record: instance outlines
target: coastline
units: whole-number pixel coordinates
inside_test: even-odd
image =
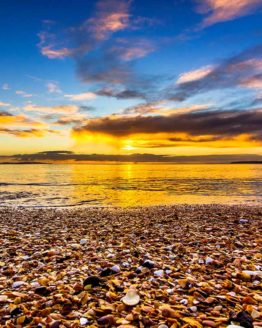
[[[0,231],[1,235],[0,258],[0,327],[9,327],[16,325],[31,327],[80,327],[85,325],[90,327],[107,326],[127,328],[136,327],[158,327],[162,324],[168,327],[226,327],[231,316],[244,311],[253,321],[252,326],[261,327],[262,299],[259,289],[261,285],[261,252],[261,238],[262,206],[252,205],[173,205],[123,208],[115,207],[42,208],[6,207],[0,208]],[[121,299],[132,286],[136,288],[141,301],[133,307],[124,304]],[[98,285],[86,284],[86,279],[94,276],[98,278]]]

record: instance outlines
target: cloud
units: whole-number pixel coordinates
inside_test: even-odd
[[[101,1],[98,1],[96,5],[96,12],[94,17],[88,19],[82,28],[84,27],[98,40],[103,40],[109,37],[110,34],[126,29],[129,25],[130,21],[130,13],[129,15],[130,5],[131,1],[117,0],[105,0]]]
[[[234,88],[245,85],[243,81],[250,81],[260,73],[262,73],[262,45],[257,46],[246,50],[221,62],[215,66],[210,66],[213,67],[208,69],[205,67],[189,72],[183,73],[178,79],[175,86],[173,85],[169,87],[166,91],[165,97],[172,99],[181,101],[191,97],[197,94],[207,92],[213,90],[217,90],[229,88]]]
[[[193,70],[180,74],[176,82],[176,84],[181,84],[197,80],[201,79],[205,77],[209,74],[214,70],[214,67],[211,65],[207,66],[205,66],[195,70]]]
[[[128,137],[136,135],[142,135],[153,136],[154,139],[157,139],[157,134],[164,134],[165,141],[169,135],[170,139],[178,134],[186,141],[190,138],[194,137],[205,137],[223,139],[223,138],[230,139],[246,135],[248,140],[253,140],[262,141],[262,134],[261,130],[262,118],[262,109],[255,110],[228,110],[221,111],[193,110],[190,112],[174,112],[169,115],[156,115],[144,116],[140,115],[134,116],[122,116],[120,115],[89,119],[84,125],[73,128],[73,134],[78,135],[88,135],[97,134],[108,135],[117,138]]]
[[[258,74],[258,75],[253,76],[249,78],[245,79],[241,82],[241,85],[247,87],[247,88],[256,89],[262,89],[262,74]]]
[[[16,93],[18,95],[20,95],[25,98],[29,98],[33,96],[33,95],[26,92],[22,90],[17,90]]]
[[[87,120],[87,116],[86,114],[76,113],[76,114],[61,116],[58,119],[55,123],[57,125],[70,125],[75,124],[73,125],[78,125],[85,124],[83,123]]]
[[[10,104],[5,102],[0,101],[0,107],[6,107],[10,106]]]
[[[199,5],[197,9],[201,14],[205,14],[207,15],[204,19],[201,25],[204,27],[212,25],[219,22],[229,21],[251,13],[257,9],[262,7],[261,0],[237,0],[233,1],[225,0],[205,0],[201,1],[198,1]]]
[[[84,92],[86,93],[74,94],[66,94],[65,97],[66,97],[73,101],[81,101],[94,99],[96,96],[96,94],[92,92]]]
[[[5,134],[12,135],[18,137],[24,138],[39,137],[37,138],[43,137],[47,134],[57,134],[58,132],[53,130],[41,129],[13,129],[1,128],[0,126],[0,134]]]
[[[4,91],[10,90],[10,88],[8,84],[6,83],[5,82],[2,86],[2,90],[6,90]]]
[[[134,60],[132,59],[142,58],[155,51],[157,48],[156,44],[153,41],[142,38],[134,38],[130,39],[122,38],[118,38],[116,44],[109,48],[109,51],[115,55],[122,60],[127,61]]]
[[[49,45],[41,48],[41,54],[49,58],[50,59],[64,59],[64,58],[69,56],[71,53],[69,49],[65,48],[60,49],[56,49],[56,50],[51,48],[51,45]]]
[[[22,108],[26,111],[40,112],[47,113],[55,113],[53,114],[62,113],[74,113],[78,111],[79,109],[79,107],[75,105],[66,105],[48,106],[41,106],[33,104],[28,104]]]
[[[97,82],[104,85],[110,84],[119,84],[123,83],[127,86],[138,82],[141,78],[140,74],[134,70],[132,62],[135,60],[146,56],[157,49],[156,44],[144,38],[132,36],[125,38],[121,36],[120,32],[124,30],[134,30],[138,29],[142,26],[155,24],[151,18],[141,17],[135,17],[130,13],[131,9],[131,1],[127,0],[101,0],[96,3],[93,15],[89,17],[80,25],[64,29],[56,29],[55,24],[46,23],[43,31],[39,33],[40,41],[38,45],[42,54],[51,59],[61,59],[66,57],[70,57],[75,61],[77,75],[81,81],[86,83]]]
[[[49,93],[60,93],[62,92],[60,88],[58,83],[56,82],[47,82],[46,86],[48,90]]]
[[[4,111],[0,111],[0,132],[3,133],[20,136],[28,135],[30,131],[35,134],[39,134],[38,135],[46,133],[47,130],[48,132],[47,126],[46,124],[40,121],[36,121],[24,115],[14,115],[8,112]]]
[[[146,98],[145,94],[141,91],[124,89],[125,90],[118,90],[110,88],[104,88],[97,91],[96,92],[97,95],[102,96],[109,97],[113,97],[119,99],[144,99]]]

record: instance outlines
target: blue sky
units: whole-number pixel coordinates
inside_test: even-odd
[[[0,146],[0,154],[61,149],[75,149],[80,152],[122,153],[139,152],[175,154],[261,153],[261,135],[262,71],[261,21],[262,11],[261,0],[241,0],[236,3],[225,0],[168,0],[164,1],[112,0],[86,1],[52,0],[39,1],[31,0],[5,0],[1,2],[0,63],[0,137],[4,146]],[[189,127],[184,123],[179,127],[178,121],[192,120],[196,123]],[[222,127],[211,125],[217,120],[227,126],[224,133]],[[249,127],[243,120],[243,112],[248,114]],[[234,120],[224,119],[225,115],[234,116]],[[175,122],[171,127],[162,122]]]

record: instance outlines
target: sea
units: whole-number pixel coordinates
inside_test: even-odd
[[[262,165],[256,164],[195,164],[129,163],[105,164],[97,163],[95,164],[37,164],[25,165],[21,164],[0,165],[0,206],[35,207],[111,206],[132,207],[177,204],[235,204],[258,205],[262,202]]]

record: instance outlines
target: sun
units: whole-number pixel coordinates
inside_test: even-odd
[[[136,149],[133,145],[133,140],[127,139],[129,140],[125,140],[124,143],[123,141],[124,145],[122,148],[122,150],[131,151],[135,149]]]

